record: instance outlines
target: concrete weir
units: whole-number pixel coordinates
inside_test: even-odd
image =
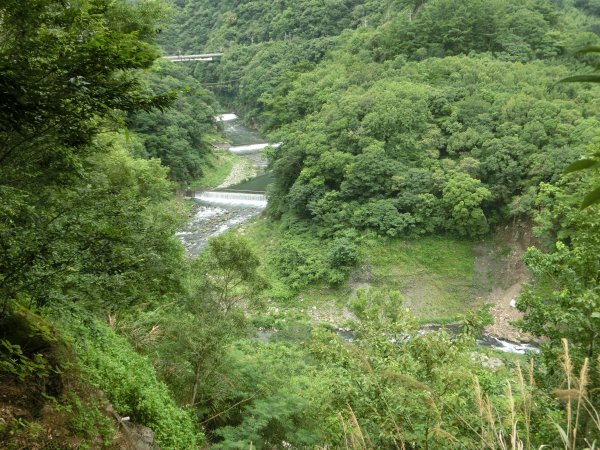
[[[267,205],[267,200],[265,194],[267,174],[259,176],[243,183],[254,183],[248,186],[235,186],[206,191],[191,189],[185,193],[185,197],[194,200],[196,204],[190,219],[177,234],[190,256],[198,256],[207,245],[210,239],[237,227],[258,215]],[[262,173],[267,160],[261,155],[262,150],[268,145],[258,132],[245,126],[234,113],[226,113],[215,117],[215,121],[221,122],[229,144],[213,144],[221,150],[236,153],[251,163],[257,173]]]
[[[230,121],[238,119],[238,117],[236,114],[232,113],[227,113],[216,116],[215,119],[217,121]]]
[[[210,191],[196,193],[194,197],[203,202],[215,204],[226,205],[248,206],[256,208],[265,208],[267,204],[267,200],[265,194],[254,193],[232,192]]]
[[[260,144],[255,144],[236,146],[231,146],[229,149],[230,152],[238,154],[249,154],[261,152],[261,151],[270,146],[277,147],[281,144],[273,144],[271,145],[267,143],[258,143]]]

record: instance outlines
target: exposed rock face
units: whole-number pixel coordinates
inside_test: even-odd
[[[494,319],[494,323],[486,328],[486,332],[500,338],[516,342],[527,342],[532,341],[533,337],[524,333],[513,326],[513,322],[521,318],[522,314],[515,308],[516,300],[520,293],[522,287],[529,279],[528,270],[523,261],[523,256],[528,247],[535,245],[536,240],[532,232],[532,224],[525,222],[516,222],[498,229],[495,234],[494,242],[478,245],[475,249],[475,271],[481,285],[490,287],[492,291],[480,297],[481,303],[493,305],[490,311]]]
[[[129,429],[131,443],[133,449],[138,450],[160,450],[160,447],[154,441],[154,432],[149,428],[142,425],[130,423],[131,424],[125,424],[123,425]]]

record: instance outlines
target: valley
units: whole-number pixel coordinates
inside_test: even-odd
[[[244,0],[79,0],[6,1],[0,4],[0,316],[0,449],[79,449],[199,450],[270,449],[356,450],[535,449],[596,450],[600,444],[600,259],[600,169],[599,6],[595,0]]]

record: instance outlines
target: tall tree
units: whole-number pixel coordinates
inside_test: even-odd
[[[83,266],[94,267],[91,272],[108,276],[119,275],[126,260],[129,267],[141,256],[124,255],[132,236],[116,230],[108,217],[124,218],[133,211],[131,202],[151,202],[164,197],[164,184],[157,180],[164,176],[156,166],[136,167],[124,155],[97,159],[96,155],[113,151],[110,138],[97,139],[101,133],[114,130],[122,124],[124,115],[130,112],[165,107],[171,102],[172,95],[152,96],[144,94],[136,70],[148,68],[159,54],[150,41],[163,11],[158,1],[115,2],[108,0],[84,0],[76,2],[54,0],[8,1],[0,5],[0,192],[3,198],[0,211],[0,295],[5,300],[20,295],[34,295],[35,288],[60,278],[67,284],[67,276]],[[102,254],[114,254],[111,258],[94,261],[93,248]],[[102,205],[90,203],[102,191],[109,196],[100,198]],[[119,167],[113,164],[115,157],[125,164]],[[148,203],[137,204],[139,214]],[[77,248],[86,251],[77,256]]]

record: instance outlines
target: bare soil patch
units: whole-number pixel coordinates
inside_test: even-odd
[[[522,287],[529,279],[528,269],[523,262],[523,255],[528,247],[535,245],[536,240],[532,232],[532,226],[530,222],[515,222],[497,229],[494,240],[475,246],[475,272],[478,284],[481,288],[479,295],[479,301],[483,304],[493,304],[491,311],[495,323],[487,327],[486,331],[498,337],[515,341],[524,341],[529,340],[533,338],[515,328],[512,323],[523,316],[514,305]]]

